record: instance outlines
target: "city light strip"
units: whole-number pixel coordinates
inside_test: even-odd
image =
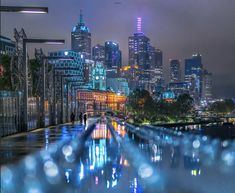
[[[59,39],[33,39],[29,38],[31,39],[24,39],[24,42],[27,43],[39,43],[44,44],[57,45],[61,45],[65,43],[65,40]]]

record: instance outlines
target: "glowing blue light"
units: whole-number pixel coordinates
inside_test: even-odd
[[[116,186],[117,184],[117,179],[113,181],[112,182],[112,187]]]
[[[68,51],[65,51],[64,54],[66,57],[68,55]]]
[[[198,140],[194,140],[193,143],[193,147],[196,149],[200,147],[200,141]]]
[[[84,167],[82,163],[81,162],[81,166],[79,176],[80,180],[83,179],[84,175]]]
[[[75,32],[76,30],[76,26],[72,28],[74,29],[71,31]]]

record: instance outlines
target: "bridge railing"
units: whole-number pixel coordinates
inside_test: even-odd
[[[121,143],[127,144],[124,151],[128,155],[133,157],[133,163],[135,163],[135,158],[140,160],[139,156],[149,156],[149,160],[152,164],[148,164],[156,171],[151,174],[157,173],[161,183],[157,184],[162,191],[162,192],[167,193],[177,192],[176,189],[182,192],[219,193],[224,191],[227,192],[233,192],[235,189],[234,178],[235,180],[235,140],[222,140],[214,138],[210,138],[209,136],[197,135],[190,133],[173,130],[161,127],[147,126],[138,127],[124,122],[119,121],[118,123],[126,128],[129,137],[132,141],[127,142],[125,137]],[[162,163],[163,167],[157,167],[156,163]],[[174,187],[178,187],[174,190],[172,188]],[[142,152],[138,151],[142,148]],[[140,163],[137,168],[142,165]],[[148,145],[148,148],[143,147]],[[150,151],[147,154],[146,151]],[[153,185],[156,189],[157,187]]]
[[[50,192],[73,192],[76,186],[76,180],[68,185],[64,179],[68,173],[76,179],[79,177],[78,166],[79,161],[80,163],[80,156],[84,149],[85,142],[95,127],[95,126],[99,119],[97,119],[89,125],[87,129],[83,132],[81,136],[71,139],[71,138],[62,140],[53,144],[49,145],[48,149],[44,149],[38,152],[29,155],[24,159],[17,164],[13,165],[6,165],[1,167],[1,192],[7,193],[16,192],[35,192],[39,193]]]

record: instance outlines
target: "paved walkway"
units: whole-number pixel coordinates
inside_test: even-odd
[[[82,125],[77,122],[73,128],[70,123],[68,124],[60,125],[44,128],[38,129],[30,132],[17,134],[10,136],[2,138],[0,142],[0,165],[2,165],[14,163],[19,160],[23,157],[40,149],[44,148],[48,148],[48,145],[56,141],[62,140],[68,138],[72,138],[81,134],[81,133],[84,129],[84,125]],[[88,125],[92,120],[93,119],[88,119]]]

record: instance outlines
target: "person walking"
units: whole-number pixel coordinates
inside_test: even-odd
[[[87,114],[85,112],[83,117],[84,121],[85,126],[86,125],[87,119]]]
[[[80,124],[82,124],[83,118],[83,116],[82,111],[79,116]]]
[[[75,116],[76,115],[72,112],[70,116],[70,119],[72,123],[72,126],[74,126]]]

